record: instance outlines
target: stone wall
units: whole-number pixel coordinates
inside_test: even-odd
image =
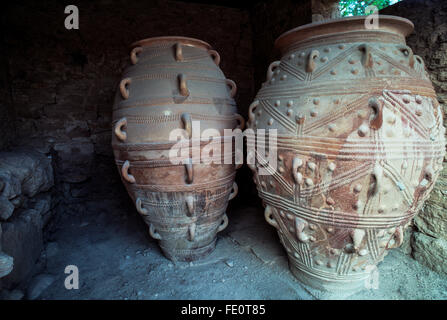
[[[11,95],[11,88],[9,80],[8,51],[7,46],[3,42],[4,38],[0,38],[0,47],[2,48],[0,51],[0,124],[0,150],[8,148],[11,144],[14,139],[15,135],[14,117],[13,110]]]
[[[51,157],[31,148],[16,148],[8,152],[0,152],[0,279],[0,289],[11,289],[30,279],[35,269],[35,265],[40,256],[44,241],[43,230],[53,214],[54,203],[51,189],[54,183],[54,177]]]
[[[414,53],[422,57],[425,62],[427,70],[437,93],[438,99],[444,111],[444,126],[447,126],[447,2],[443,0],[406,0],[382,10],[381,14],[395,15],[410,19],[415,25],[415,32],[407,38],[407,44],[413,49]],[[411,244],[413,257],[438,272],[447,274],[447,166],[445,158],[443,170],[430,197],[419,214],[413,221],[417,231],[413,233]]]

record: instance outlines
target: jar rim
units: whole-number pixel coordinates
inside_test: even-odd
[[[413,23],[408,19],[396,16],[386,15],[378,15],[378,29],[369,29],[365,28],[365,20],[367,16],[359,16],[339,18],[306,24],[290,30],[280,35],[275,42],[275,47],[282,52],[293,44],[304,41],[323,36],[330,36],[345,32],[354,32],[358,31],[369,32],[385,32],[403,37],[403,39],[413,31],[414,27]]]
[[[212,49],[211,45],[206,42],[205,41],[189,37],[179,36],[159,36],[161,37],[156,37],[146,38],[132,43],[130,47],[133,48],[139,46],[144,47],[153,45],[157,43],[168,42],[177,42],[181,43],[185,45],[188,45],[196,47],[200,47],[204,48],[208,50]]]

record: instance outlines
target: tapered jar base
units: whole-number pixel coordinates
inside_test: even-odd
[[[308,270],[305,268],[297,266],[289,256],[289,267],[295,278],[303,284],[315,289],[325,292],[338,293],[343,294],[343,296],[357,292],[370,287],[371,285],[371,273],[365,273],[354,278],[351,276],[339,276],[331,278],[322,274],[321,276],[316,274],[319,271]]]
[[[168,259],[172,261],[176,261],[189,262],[205,258],[206,257],[213,252],[216,246],[216,237],[207,245],[195,248],[187,249],[178,249],[176,245],[172,243],[166,243],[160,240],[159,243],[160,247],[163,253]]]

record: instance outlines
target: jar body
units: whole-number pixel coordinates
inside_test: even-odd
[[[332,291],[354,290],[362,287],[389,249],[399,246],[403,240],[403,231],[427,198],[442,167],[445,143],[441,109],[421,58],[415,55],[405,43],[405,36],[412,25],[408,20],[389,16],[384,18],[382,29],[374,30],[365,29],[361,18],[350,18],[308,25],[286,33],[276,41],[282,53],[281,60],[270,64],[266,80],[249,109],[249,127],[253,129],[277,129],[277,171],[273,175],[258,174],[262,162],[252,140],[247,143],[257,157],[256,164],[252,167],[259,194],[265,205],[265,215],[268,222],[278,229],[279,239],[287,250],[291,270],[299,280],[318,289]]]
[[[171,260],[190,261],[204,257],[214,249],[217,233],[226,227],[228,220],[225,212],[229,198],[236,196],[237,188],[234,182],[235,168],[234,163],[224,164],[224,154],[214,157],[212,163],[204,163],[201,156],[209,141],[200,137],[206,129],[213,129],[221,135],[213,143],[217,144],[229,140],[224,135],[224,129],[232,129],[243,125],[241,118],[236,112],[236,105],[233,99],[236,88],[234,83],[225,77],[218,65],[220,59],[218,53],[212,50],[208,44],[199,40],[181,37],[162,37],[143,40],[134,44],[131,53],[131,66],[126,69],[116,93],[113,114],[112,144],[116,163],[124,184],[138,211],[148,225],[151,236],[158,240],[163,253]],[[175,160],[172,153],[174,147],[182,157]],[[179,134],[173,134],[179,129]]]

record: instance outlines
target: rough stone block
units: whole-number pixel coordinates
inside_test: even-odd
[[[15,207],[6,197],[2,196],[0,196],[0,219],[5,220],[9,219],[11,216],[15,208]]]
[[[42,226],[42,219],[40,215],[36,210],[30,209],[16,213],[10,221],[2,224],[3,233],[2,238],[2,251],[6,254],[13,257],[14,261],[14,268],[10,274],[0,280],[3,288],[11,288],[28,278],[40,254],[43,247]]]
[[[413,244],[412,242],[413,251],[412,253],[414,258],[421,263],[427,266],[431,269],[439,273],[447,275],[447,240],[440,238],[434,238],[423,234],[419,232],[414,232],[413,237]]]
[[[49,190],[54,185],[53,172],[51,164],[51,160],[44,155],[31,149],[26,148],[22,148],[9,152],[0,152],[0,179],[4,180],[5,186],[2,195],[10,199],[22,194],[28,197],[32,197],[38,193]]]
[[[13,264],[13,259],[12,257],[7,255],[4,253],[0,252],[0,278],[1,278],[7,275],[12,271],[14,263]]]

